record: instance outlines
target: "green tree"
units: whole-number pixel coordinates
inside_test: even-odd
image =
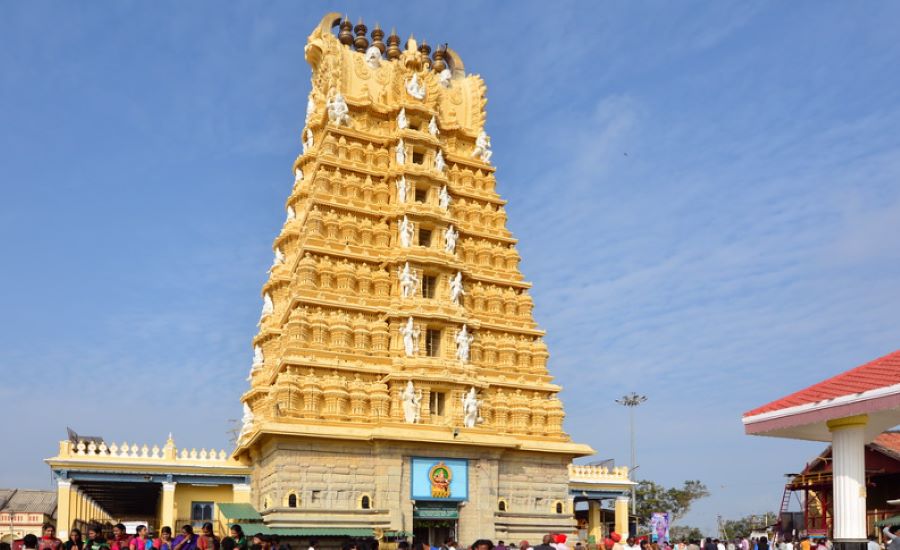
[[[695,501],[706,497],[710,494],[706,486],[700,480],[691,480],[685,481],[682,487],[667,488],[650,480],[640,480],[635,491],[635,505],[637,518],[640,525],[647,526],[652,512],[668,512],[672,522],[684,516]]]
[[[670,529],[670,538],[672,542],[682,540],[688,541],[693,540],[702,540],[703,536],[701,531],[699,528],[691,526],[672,526]]]
[[[769,522],[775,522],[778,516],[772,512],[766,513],[745,516],[737,519],[728,519],[724,520],[723,525],[725,531],[725,535],[729,538],[742,537],[746,537],[750,535],[752,531],[761,531],[766,529],[767,517]]]

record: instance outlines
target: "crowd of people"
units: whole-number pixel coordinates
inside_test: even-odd
[[[240,525],[232,525],[228,536],[221,539],[215,535],[212,523],[205,523],[197,534],[191,525],[184,525],[176,537],[170,527],[164,527],[152,535],[146,525],[137,526],[135,534],[129,536],[123,523],[114,526],[108,535],[101,525],[90,525],[85,537],[79,529],[72,529],[66,541],[58,540],[54,525],[44,524],[41,537],[29,534],[23,538],[23,550],[291,550],[291,546],[277,537],[260,533],[247,537]],[[794,541],[788,536],[776,542],[770,542],[767,536],[726,540],[707,538],[703,540],[651,541],[646,537],[623,537],[613,531],[598,545],[588,548],[579,541],[572,546],[566,544],[566,535],[545,535],[540,544],[532,546],[527,540],[508,545],[501,540],[496,545],[489,539],[480,539],[465,548],[450,538],[437,547],[418,541],[399,541],[396,550],[574,550],[620,550],[832,550],[834,542],[824,537],[801,537]],[[884,527],[884,544],[879,543],[874,536],[869,537],[867,550],[900,550],[900,526]],[[378,544],[375,540],[347,540],[342,545],[342,550],[377,550]],[[310,539],[308,550],[317,550],[318,542]],[[0,550],[10,550],[9,543],[0,543]]]

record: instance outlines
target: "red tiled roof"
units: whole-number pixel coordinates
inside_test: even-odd
[[[878,435],[872,443],[894,452],[900,455],[900,431],[887,431]]]
[[[784,409],[800,405],[815,403],[820,401],[859,393],[900,383],[900,349],[875,360],[842,373],[789,395],[747,412],[742,416],[746,417]]]

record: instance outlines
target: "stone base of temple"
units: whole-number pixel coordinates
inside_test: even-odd
[[[860,539],[858,540],[835,540],[834,543],[833,550],[866,550],[868,541],[864,539]]]
[[[575,529],[569,494],[569,471],[570,455],[462,445],[446,445],[405,441],[353,441],[270,435],[253,451],[254,471],[252,478],[253,502],[269,527],[310,527],[361,528],[454,538],[466,544],[480,538],[539,541],[542,536],[550,532],[573,533]],[[444,472],[451,479],[449,497],[444,498],[438,485]],[[446,471],[434,473],[441,465]]]

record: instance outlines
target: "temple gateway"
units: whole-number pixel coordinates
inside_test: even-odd
[[[232,455],[178,452],[171,440],[160,454],[126,444],[109,458],[106,443],[62,442],[59,456],[48,460],[60,481],[61,500],[102,482],[159,483],[144,492],[162,494],[154,509],[158,522],[173,521],[194,509],[193,494],[204,486],[200,511],[219,519],[218,530],[231,521],[255,521],[247,530],[291,534],[367,535],[382,539],[413,536],[436,545],[448,538],[470,542],[478,538],[538,541],[546,533],[565,533],[596,542],[609,530],[628,532],[628,469],[572,465],[573,459],[595,453],[589,446],[573,442],[563,430],[564,408],[547,367],[549,352],[533,316],[530,286],[520,273],[516,241],[506,226],[505,201],[497,194],[490,139],[485,132],[486,86],[479,76],[467,73],[459,55],[446,45],[436,48],[375,29],[328,14],[308,38],[304,54],[312,69],[312,86],[300,139],[302,151],[291,167],[293,186],[285,202],[285,221],[273,244],[273,262],[261,291],[262,308],[243,405],[243,425]],[[105,461],[114,461],[116,475],[102,477],[94,470]],[[113,518],[115,501],[98,499],[97,509]],[[66,510],[61,531],[82,520]]]

